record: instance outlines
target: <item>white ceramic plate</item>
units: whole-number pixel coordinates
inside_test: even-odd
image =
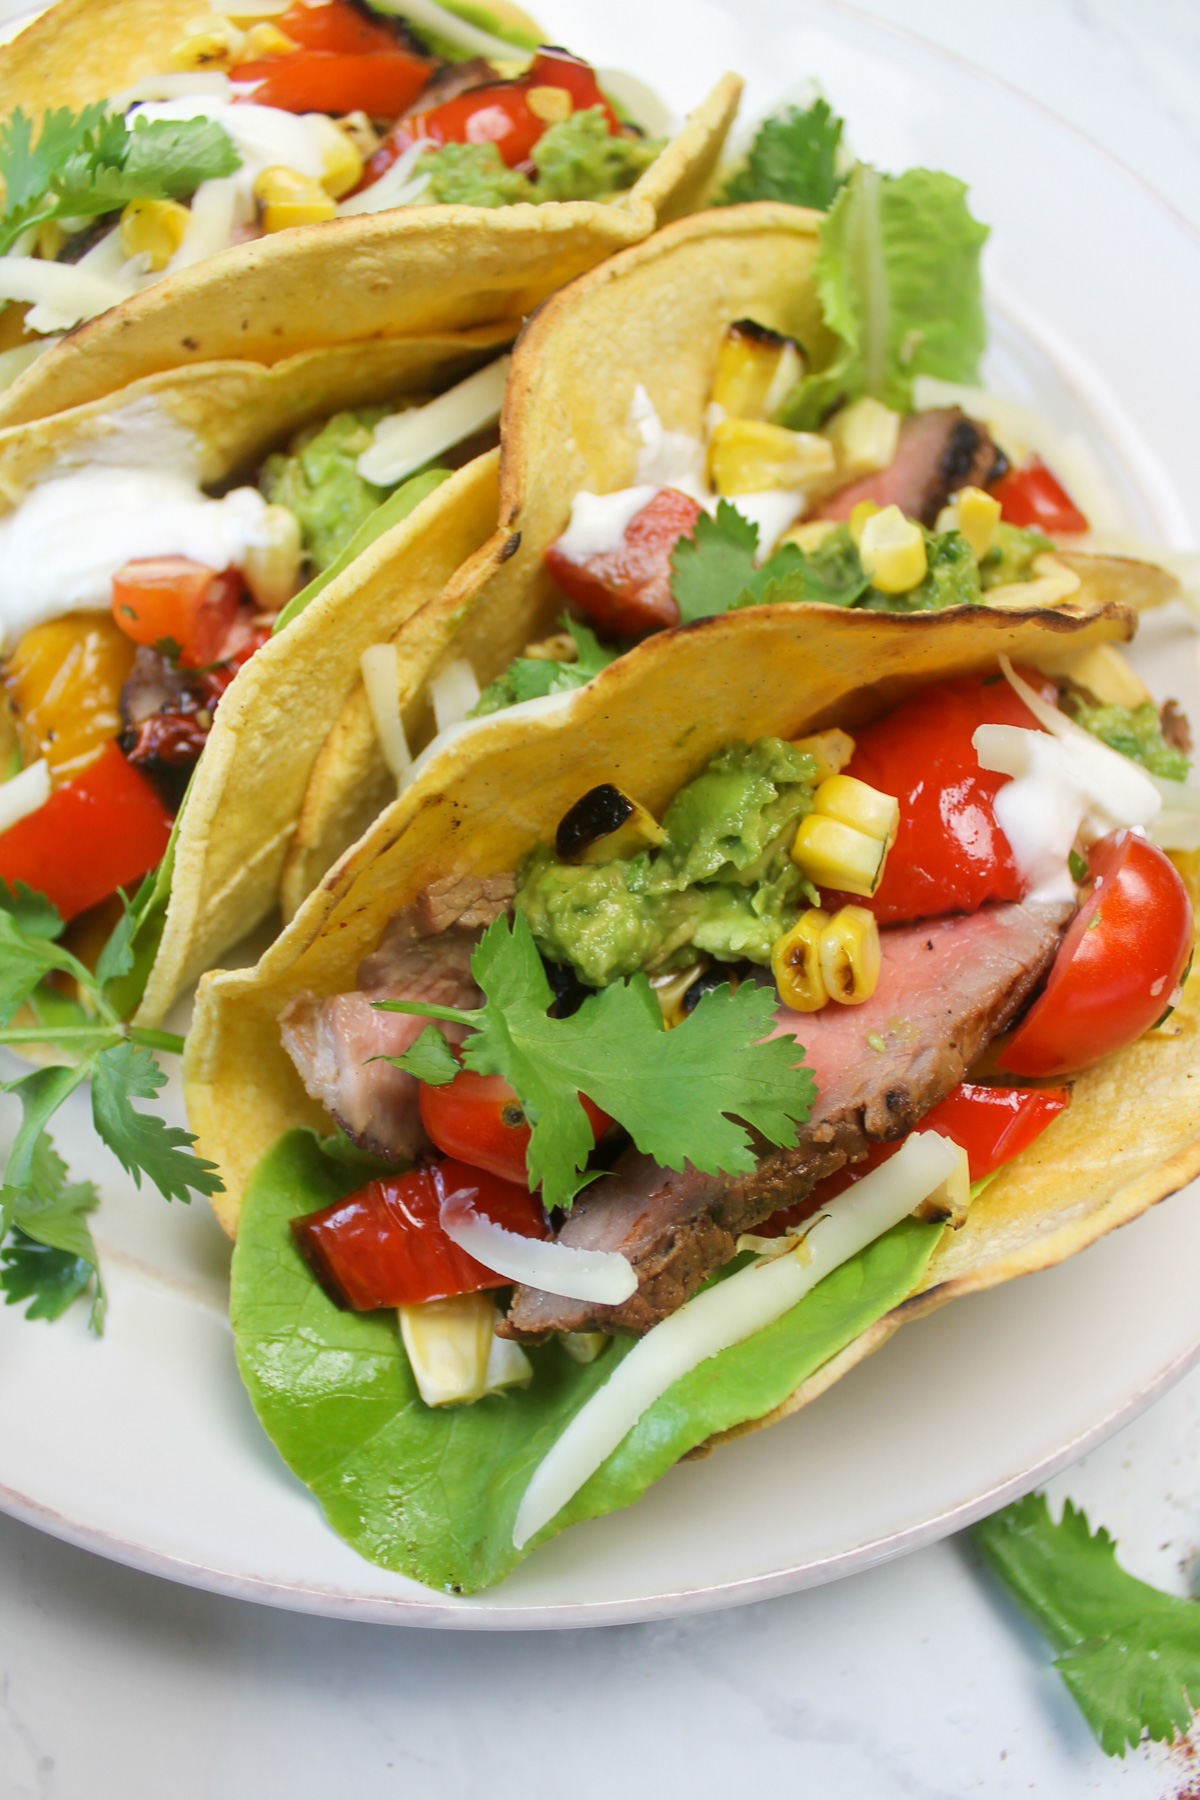
[[[439,1595],[362,1562],[325,1527],[314,1501],[280,1464],[240,1389],[225,1312],[228,1250],[210,1215],[137,1193],[91,1134],[85,1097],[76,1095],[56,1131],[76,1173],[94,1175],[105,1191],[97,1230],[112,1293],[106,1338],[91,1340],[81,1307],[51,1327],[0,1313],[0,1507],[59,1536],[144,1569],[220,1591],[301,1610],[399,1623],[481,1629],[562,1627],[638,1620],[738,1603],[831,1579],[951,1532],[1067,1464],[1146,1404],[1200,1355],[1200,1193],[1185,1193],[1063,1267],[964,1302],[910,1327],[801,1416],[667,1475],[637,1507],[566,1532],[491,1594],[464,1601]],[[537,9],[555,35],[603,65],[631,62],[681,111],[728,65],[747,73],[749,111],[766,110],[784,85],[816,74],[848,119],[856,149],[888,169],[920,164],[952,170],[971,182],[975,211],[996,229],[987,258],[997,326],[989,379],[1019,397],[1034,397],[1062,427],[1086,427],[1130,527],[1186,547],[1189,516],[1200,517],[1200,472],[1189,390],[1200,245],[1163,203],[1089,143],[1010,91],[916,43],[828,7],[706,0],[557,0]],[[1200,721],[1195,641],[1181,610],[1151,620],[1139,655],[1153,686],[1176,694]]]

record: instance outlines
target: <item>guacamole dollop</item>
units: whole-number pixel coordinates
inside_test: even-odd
[[[993,543],[982,559],[979,568],[980,583],[984,591],[1004,584],[1028,581],[1036,578],[1032,564],[1038,555],[1055,549],[1055,544],[1041,532],[1000,521],[997,525]]]
[[[1068,688],[1060,696],[1061,709],[1085,729],[1115,750],[1135,761],[1157,776],[1185,782],[1190,768],[1189,760],[1183,751],[1168,743],[1163,735],[1159,713],[1150,700],[1133,707],[1091,702],[1077,691]]]
[[[582,109],[548,126],[529,154],[535,172],[533,178],[506,165],[495,143],[448,143],[424,153],[415,164],[414,175],[429,174],[429,184],[421,198],[421,203],[466,204],[489,208],[519,203],[597,199],[629,187],[660,153],[663,142],[611,135],[603,108]]]
[[[652,973],[685,966],[702,952],[720,961],[769,964],[773,945],[818,897],[789,855],[797,824],[810,811],[817,770],[814,759],[779,738],[763,737],[755,742],[730,744],[673,797],[663,817],[665,841],[659,849],[600,864],[564,864],[547,845],[538,846],[522,869],[516,896],[540,950],[552,961],[571,965],[584,983],[597,987],[642,970]]]
[[[336,413],[322,425],[309,427],[298,434],[286,451],[269,456],[263,466],[259,484],[269,501],[286,506],[300,521],[304,553],[317,573],[328,567],[390,490],[365,481],[356,468],[357,458],[371,445],[374,426],[391,410],[386,405]]]

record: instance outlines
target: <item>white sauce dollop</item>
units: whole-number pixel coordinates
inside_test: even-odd
[[[556,544],[557,549],[573,560],[582,560],[590,556],[610,553],[621,549],[629,523],[652,501],[659,489],[656,484],[644,484],[602,495],[583,490],[574,496],[569,525]]]

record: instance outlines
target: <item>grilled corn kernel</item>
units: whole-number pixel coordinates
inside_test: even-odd
[[[486,1391],[488,1362],[494,1334],[495,1308],[490,1295],[482,1291],[398,1308],[402,1339],[422,1400],[430,1407],[475,1401]]]
[[[253,189],[255,197],[261,204],[263,229],[267,234],[287,228],[332,219],[336,213],[336,203],[318,181],[282,165],[273,165],[263,170],[255,180]]]
[[[142,199],[129,202],[121,213],[120,225],[121,244],[127,256],[146,254],[150,270],[159,271],[165,268],[179,247],[190,220],[189,208],[175,201],[156,199]]]
[[[822,781],[813,798],[815,810],[884,843],[888,849],[894,843],[899,821],[899,801],[855,778],[838,773]]]
[[[589,1364],[595,1361],[604,1350],[610,1340],[608,1334],[598,1331],[566,1332],[561,1334],[561,1343],[567,1354],[576,1362],[582,1364]]]
[[[185,28],[185,36],[173,46],[168,55],[168,67],[175,71],[189,71],[207,69],[225,69],[244,59],[245,34],[226,16],[214,14],[189,21]]]
[[[247,61],[270,56],[287,54],[299,48],[298,44],[270,21],[262,20],[251,25],[245,34],[244,54]]]
[[[858,503],[853,507],[849,517],[848,524],[851,536],[856,546],[860,546],[863,531],[869,519],[877,515],[882,510],[876,502],[865,500]]]
[[[959,492],[951,505],[943,509],[937,520],[937,531],[957,530],[966,538],[971,547],[975,559],[978,563],[993,545],[1001,513],[1000,502],[978,487],[967,487]]]
[[[666,1028],[671,1029],[682,1023],[688,1015],[683,1004],[688,991],[708,966],[706,962],[699,962],[680,970],[671,970],[649,977],[650,986],[658,1002]]]
[[[829,922],[829,915],[820,909],[814,908],[805,911],[789,932],[775,942],[772,952],[772,970],[782,1003],[795,1011],[814,1012],[825,1006],[828,996],[822,975],[820,951],[821,934]]]
[[[823,783],[840,772],[852,758],[855,746],[853,738],[838,728],[831,729],[792,741],[792,747],[813,757],[817,764],[817,782]]]
[[[711,432],[709,456],[711,476],[716,491],[723,496],[734,496],[772,489],[802,489],[815,478],[834,471],[834,458],[831,446],[817,434],[798,433],[765,422],[740,419],[721,420]]]
[[[848,1005],[856,1005],[868,1000],[876,990],[881,968],[881,953],[878,927],[874,916],[862,907],[848,906],[840,909],[821,931],[819,943],[820,970],[825,989],[831,1000]]]
[[[909,591],[923,580],[929,568],[924,538],[918,525],[904,517],[898,506],[893,505],[876,512],[863,523],[859,539],[859,550],[865,572],[869,575],[874,586],[884,593],[897,594]]]
[[[557,828],[555,842],[556,852],[562,861],[574,863],[600,863],[627,858],[646,848],[659,845],[665,840],[665,833],[647,810],[611,783],[603,783],[585,793],[563,816]]]
[[[831,533],[838,529],[839,521],[819,519],[799,523],[790,527],[781,540],[781,544],[791,542],[807,553],[817,549]]]
[[[242,557],[242,571],[258,607],[267,613],[281,609],[298,589],[302,556],[301,526],[298,519],[287,507],[272,504],[263,510],[253,528],[253,534]]]
[[[23,763],[27,766],[44,758],[56,779],[64,779],[81,768],[122,729],[120,691],[132,669],[136,647],[108,615],[90,612],[67,615],[35,626],[22,635],[4,667],[3,682],[15,719]]]
[[[828,438],[835,451],[839,478],[849,481],[889,468],[895,457],[899,440],[900,416],[872,397],[866,396],[837,411],[824,427],[822,435]]]
[[[795,342],[751,320],[737,321],[727,329],[719,351],[712,398],[728,419],[769,420],[777,412],[790,389],[804,374],[804,360]]]
[[[334,120],[340,130],[348,136],[365,162],[379,149],[382,140],[367,114],[361,110],[357,110]]]
[[[323,166],[320,184],[326,193],[335,199],[340,199],[356,187],[363,173],[364,159],[353,138],[325,114],[314,113],[306,115],[306,119],[316,132]]]
[[[543,85],[529,88],[525,95],[526,106],[539,118],[549,123],[560,122],[570,117],[574,109],[573,97],[568,90],[558,86]]]
[[[824,814],[814,812],[801,821],[791,852],[794,861],[815,885],[868,897],[874,893],[882,876],[887,847],[885,843]]]
[[[913,1213],[916,1218],[925,1222],[946,1224],[956,1231],[966,1221],[970,1200],[970,1182],[968,1157],[965,1148],[954,1144],[959,1156],[956,1165],[946,1180],[920,1203]]]

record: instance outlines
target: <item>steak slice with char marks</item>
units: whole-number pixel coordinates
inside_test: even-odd
[[[593,1305],[518,1286],[502,1329],[504,1336],[532,1339],[551,1331],[607,1330],[639,1335],[682,1305],[708,1275],[734,1255],[737,1238],[778,1209],[801,1201],[817,1181],[864,1156],[871,1141],[900,1137],[956,1085],[987,1042],[1010,1022],[1049,966],[1073,908],[1066,904],[1025,904],[990,907],[972,915],[886,931],[882,936],[882,969],[875,996],[858,1007],[829,1006],[816,1015],[778,1011],[776,1032],[794,1032],[816,1076],[818,1097],[793,1149],[762,1145],[756,1171],[729,1177],[665,1170],[637,1150],[627,1150],[610,1173],[583,1190],[557,1238],[579,1248],[620,1251],[629,1257],[639,1277],[638,1292],[620,1306]]]
[[[983,486],[995,471],[1000,456],[986,428],[955,406],[907,415],[902,421],[896,455],[887,469],[861,478],[829,495],[814,512],[813,517],[846,521],[857,503],[870,500],[882,507],[896,503],[904,514],[932,529],[941,510],[952,494],[967,485]]]

